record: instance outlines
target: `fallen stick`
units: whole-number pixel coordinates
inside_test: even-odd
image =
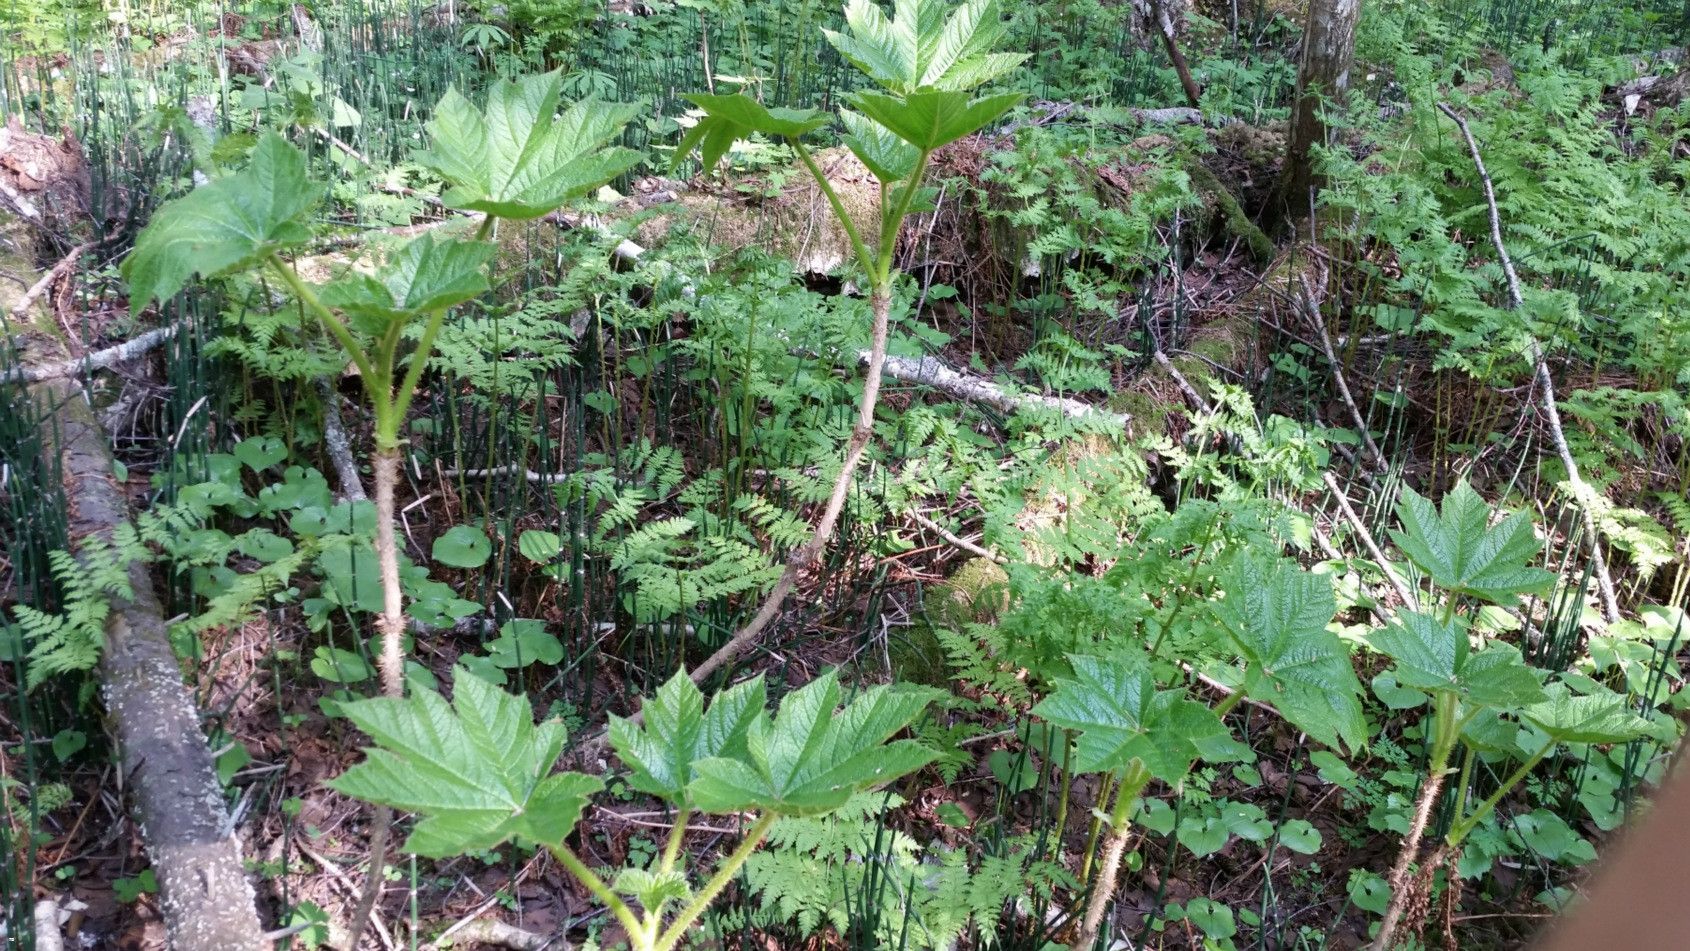
[[[1124,429],[1130,424],[1131,416],[1105,410],[1079,400],[1028,393],[1014,393],[993,381],[952,369],[936,357],[915,358],[886,356],[884,372],[887,377],[909,383],[926,386],[962,400],[990,405],[1007,412],[1036,408],[1053,410],[1068,418],[1107,421]],[[867,362],[868,353],[864,352],[858,355],[859,362]]]
[[[1527,353],[1533,362],[1538,394],[1549,425],[1551,439],[1564,466],[1583,520],[1585,541],[1592,559],[1605,620],[1610,623],[1618,621],[1621,616],[1611,575],[1601,547],[1601,537],[1589,503],[1596,493],[1582,478],[1567,443],[1556,401],[1553,381],[1541,346],[1534,334],[1526,334]],[[1493,185],[1476,142],[1465,119],[1446,104],[1440,102],[1437,108],[1455,122],[1463,135],[1480,178],[1486,200],[1492,241],[1505,275],[1510,310],[1520,310],[1524,304],[1520,280],[1503,241],[1501,223]]]
[[[74,248],[40,278],[19,300],[9,312],[9,320],[20,321],[38,299],[79,260],[81,256],[94,247],[97,242],[86,242]]]
[[[0,385],[16,383],[36,383],[65,378],[129,362],[147,353],[171,339],[183,328],[183,322],[177,322],[145,333],[130,340],[82,357],[38,366],[18,366],[0,376]]]

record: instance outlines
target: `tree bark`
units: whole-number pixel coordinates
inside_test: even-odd
[[[1284,167],[1267,212],[1269,226],[1302,219],[1312,212],[1312,196],[1323,184],[1314,168],[1314,147],[1325,143],[1327,134],[1326,109],[1340,106],[1347,90],[1361,0],[1310,0]]]

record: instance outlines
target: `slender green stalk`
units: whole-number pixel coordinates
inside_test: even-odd
[[[859,265],[872,282],[879,280],[872,267],[875,261],[869,252],[854,221],[844,208],[843,204],[824,173],[799,139],[789,137],[788,141],[828,201],[837,219],[848,236]]]
[[[344,324],[322,303],[310,286],[301,279],[293,267],[283,260],[274,252],[265,259],[265,264],[285,282],[293,294],[331,333],[346,350],[349,357],[367,382],[366,386],[379,412],[386,406],[388,395],[371,389],[375,381],[375,373],[369,358]]]
[[[676,864],[690,817],[690,809],[682,807],[676,815],[660,864],[660,874],[666,874],[673,870]]]
[[[1484,820],[1495,808],[1502,798],[1512,791],[1560,742],[1552,738],[1517,769],[1467,817],[1459,820],[1446,837],[1451,847],[1458,847],[1478,824]]]
[[[1240,686],[1220,702],[1214,709],[1216,716],[1222,718],[1226,716],[1245,699],[1245,692]]]
[[[381,434],[397,441],[399,429],[403,426],[403,421],[431,352],[434,341],[444,321],[446,310],[440,309],[431,313],[417,346],[411,355],[410,362],[405,376],[397,389],[387,421],[393,428],[385,434],[378,432],[378,443]]]
[[[555,858],[599,900],[605,904],[622,925],[632,939],[645,933],[645,927],[627,903],[619,896],[566,845],[560,842],[549,847]]]
[[[734,876],[761,842],[778,817],[771,813],[760,817],[747,833],[738,847],[724,860],[722,865],[691,901],[677,916],[653,947],[653,951],[672,951],[691,926],[703,913]]]
[[[877,289],[890,289],[890,277],[898,232],[914,201],[916,194],[920,191],[931,153],[922,150],[914,169],[898,196],[896,208],[892,214],[882,214],[881,240],[873,274]]]

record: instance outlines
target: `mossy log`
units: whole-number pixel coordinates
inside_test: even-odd
[[[264,932],[199,715],[170,644],[161,608],[145,564],[129,567],[130,598],[113,598],[100,667],[101,694],[121,758],[121,775],[159,887],[160,905],[173,951],[256,951],[272,947]],[[56,457],[63,476],[72,542],[108,535],[128,518],[128,501],[114,478],[114,465],[107,438],[78,380],[58,376],[28,386],[28,397],[49,410],[42,419],[43,443]],[[33,246],[15,220],[0,220],[0,277],[0,310],[7,334],[28,365],[40,366],[64,360],[67,355],[43,300],[25,303],[16,289],[34,284]]]

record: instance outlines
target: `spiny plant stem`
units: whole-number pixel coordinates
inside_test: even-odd
[[[814,562],[831,539],[857,469],[872,437],[874,417],[884,367],[891,296],[888,282],[877,286],[872,294],[873,326],[872,343],[856,425],[850,438],[839,474],[810,539],[789,555],[782,573],[751,621],[720,648],[690,672],[694,683],[703,683],[719,668],[736,658],[753,644],[778,614],[785,599],[796,585],[800,572]]]
[[[399,699],[404,693],[402,647],[405,624],[402,592],[399,575],[397,543],[394,529],[396,492],[401,456],[397,448],[378,448],[372,462],[376,512],[375,545],[383,597],[383,612],[379,625],[382,639],[379,660],[384,695]]]
[[[548,846],[554,857],[599,900],[605,904],[623,927],[631,940],[636,940],[645,933],[644,925],[625,902],[590,868],[566,845],[566,844],[560,843]]]
[[[678,915],[654,946],[654,951],[672,951],[691,926],[703,913],[726,886],[761,842],[778,817],[773,812],[762,816],[747,832],[738,847],[726,858],[713,876]]]
[[[1121,777],[1110,814],[1110,834],[1105,844],[1098,879],[1094,884],[1080,930],[1072,948],[1076,951],[1088,951],[1095,945],[1106,907],[1115,890],[1119,867],[1132,831],[1129,819],[1132,807],[1150,779],[1149,769],[1136,760]]]

